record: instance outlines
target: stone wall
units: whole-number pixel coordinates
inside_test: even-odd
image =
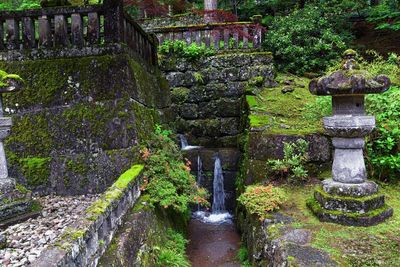
[[[211,147],[238,147],[238,139],[244,130],[241,119],[244,111],[242,107],[244,95],[249,86],[258,77],[263,85],[273,82],[274,72],[271,53],[258,52],[242,53],[222,54],[195,61],[191,61],[181,58],[168,58],[163,60],[160,65],[162,70],[165,74],[171,88],[172,111],[175,118],[174,122],[177,132],[186,136],[190,144]]]
[[[4,69],[11,73],[18,73],[25,81],[26,86],[24,90],[15,94],[5,95],[4,108],[12,115],[14,124],[10,136],[6,141],[6,147],[10,173],[20,183],[26,184],[28,188],[41,193],[80,194],[102,192],[125,170],[134,162],[138,155],[137,144],[147,138],[148,134],[153,131],[155,123],[163,119],[167,113],[170,99],[168,85],[157,68],[151,67],[118,45],[109,49],[93,50],[77,57],[69,50],[63,49],[56,52],[52,50],[53,59],[37,57],[20,61],[0,61],[0,69]],[[70,56],[65,58],[66,53]]]
[[[189,14],[184,14],[172,16],[146,19],[143,19],[139,20],[140,24],[144,30],[149,31],[150,31],[155,28],[162,27],[185,26],[190,25],[203,24],[205,23],[204,18],[203,16],[196,14],[191,13]]]
[[[69,227],[64,235],[57,239],[54,246],[50,246],[47,250],[43,251],[37,260],[33,262],[30,266],[36,267],[59,266],[59,267],[70,266],[82,267],[87,266],[97,266],[100,258],[110,244],[116,231],[121,225],[124,216],[128,211],[136,202],[140,195],[140,184],[142,180],[142,175],[143,165],[135,165],[123,174],[120,177],[102,196],[87,209],[87,216],[71,227]]]

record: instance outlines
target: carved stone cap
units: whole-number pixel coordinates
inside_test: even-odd
[[[0,93],[8,93],[12,92],[19,91],[23,88],[23,81],[18,75],[12,74],[8,74],[5,72],[0,70]]]
[[[310,92],[315,95],[344,95],[349,94],[353,95],[358,94],[363,95],[361,94],[381,93],[385,91],[389,88],[391,83],[389,78],[384,75],[379,75],[374,77],[365,70],[360,70],[358,63],[355,59],[356,55],[356,51],[348,49],[343,55],[342,69],[320,78],[313,79],[309,85]]]

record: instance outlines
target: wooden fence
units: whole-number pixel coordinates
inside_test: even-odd
[[[79,7],[44,8],[35,10],[4,12],[0,12],[0,52],[5,51],[28,49],[55,48],[65,48],[72,47],[79,48],[116,43],[124,43],[142,58],[151,65],[157,65],[157,46],[158,42],[156,38],[146,33],[128,14],[124,13],[123,8],[122,1],[118,0],[111,0],[102,5]]]
[[[217,50],[240,49],[259,48],[261,45],[265,29],[258,24],[247,22],[231,22],[229,23],[216,23],[200,25],[186,26],[179,26],[158,28],[152,29],[152,32],[156,34],[161,44],[167,40],[175,41],[176,40],[184,40],[188,44],[196,43],[198,45],[204,45],[208,48],[213,48]]]

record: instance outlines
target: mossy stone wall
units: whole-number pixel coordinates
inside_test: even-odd
[[[178,133],[185,134],[190,144],[211,147],[238,147],[238,138],[244,130],[240,120],[243,114],[242,103],[246,90],[252,87],[253,81],[259,77],[260,85],[267,85],[273,82],[274,76],[274,71],[271,53],[262,52],[243,53],[235,51],[235,53],[221,54],[193,61],[182,58],[164,58],[161,62],[161,69],[165,74],[171,88],[172,109],[175,120],[174,125]]]
[[[138,60],[125,53],[66,58],[13,61],[0,61],[0,68],[11,73],[18,73],[25,81],[25,90],[4,96],[4,108],[13,118],[12,134],[5,140],[10,173],[13,177],[30,188],[43,193],[55,192],[61,194],[79,194],[101,192],[111,184],[115,178],[132,164],[138,157],[137,145],[146,139],[153,130],[155,123],[165,119],[170,103],[170,95],[168,85],[158,69],[147,68]]]

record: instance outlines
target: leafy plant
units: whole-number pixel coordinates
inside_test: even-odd
[[[367,138],[367,160],[371,176],[384,181],[397,180],[400,176],[400,87],[392,87],[390,90],[382,94],[368,95],[366,103],[368,113],[376,116],[377,127],[374,132]]]
[[[241,267],[251,267],[250,260],[249,262],[248,255],[248,251],[246,247],[242,246],[241,246],[238,251],[237,255],[237,259],[240,261],[241,265]]]
[[[144,173],[145,181],[141,189],[150,195],[150,204],[159,206],[166,209],[171,208],[178,212],[185,213],[189,213],[189,204],[193,204],[208,205],[207,199],[207,191],[196,184],[195,178],[190,172],[190,163],[187,159],[185,164],[183,157],[179,148],[171,138],[172,132],[163,129],[158,125],[153,135],[148,143],[141,149],[142,157],[146,164]]]
[[[268,160],[267,163],[268,171],[273,175],[281,179],[286,179],[290,182],[298,181],[299,179],[303,180],[307,178],[308,174],[307,170],[305,169],[304,164],[307,162],[308,156],[307,154],[308,142],[303,139],[299,139],[295,142],[290,143],[284,142],[284,146],[283,150],[284,154],[284,158],[275,160]]]
[[[265,185],[251,185],[246,187],[245,192],[240,195],[238,199],[239,203],[245,206],[246,210],[247,210],[252,214],[259,216],[260,220],[266,219],[268,212],[278,210],[287,198],[285,191],[282,188],[274,187],[271,185],[263,186]]]
[[[264,48],[272,52],[277,60],[281,63],[283,70],[299,74],[303,74],[306,72],[323,70],[334,63],[339,57],[342,51],[347,47],[345,42],[349,40],[348,36],[342,33],[339,34],[331,21],[324,14],[322,9],[315,6],[308,6],[303,9],[296,10],[288,16],[277,17],[270,27],[263,44]]]
[[[155,248],[160,251],[157,262],[157,266],[187,267],[191,266],[185,254],[186,246],[188,242],[181,233],[177,232],[169,227],[166,232],[166,236],[167,238],[165,242],[161,248]]]
[[[384,0],[380,4],[369,9],[367,21],[376,24],[376,28],[379,29],[400,30],[400,6],[398,0]]]
[[[159,46],[159,52],[161,55],[170,56],[175,56],[180,57],[187,58],[191,60],[196,60],[206,56],[210,56],[215,54],[215,51],[213,49],[207,48],[206,49],[205,44],[199,46],[195,43],[193,43],[189,45],[184,41],[179,40],[175,41],[171,41],[167,40],[163,44]]]

